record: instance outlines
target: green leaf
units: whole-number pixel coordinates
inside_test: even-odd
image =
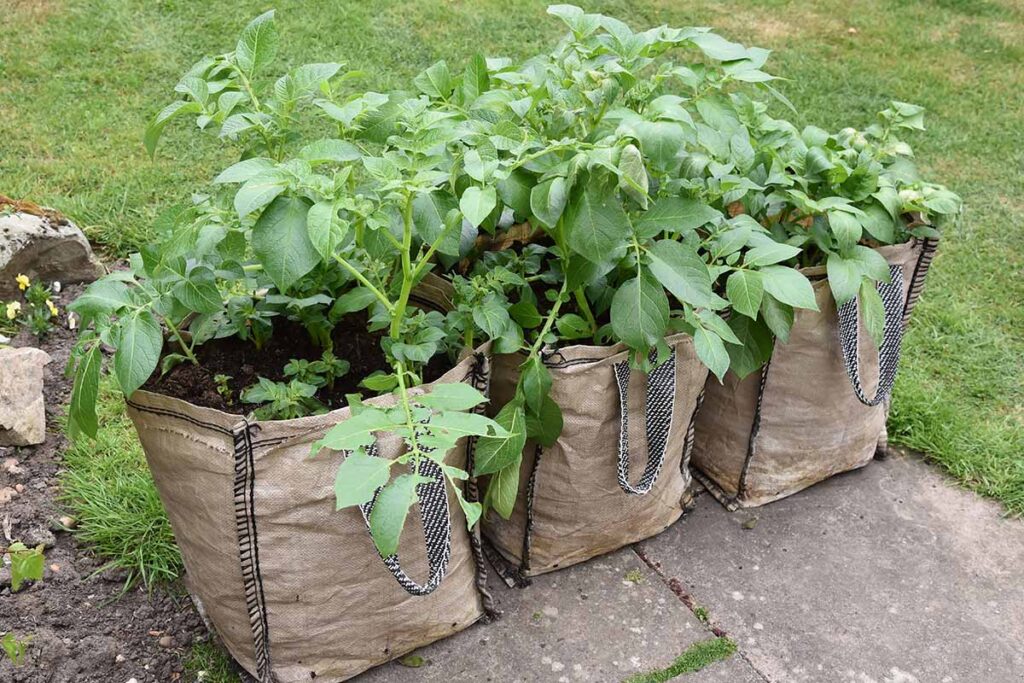
[[[96,411],[102,355],[100,344],[98,340],[81,358],[76,366],[73,384],[72,396],[69,409],[69,414],[76,428],[92,438],[96,438],[98,427],[98,421]]]
[[[828,256],[826,268],[830,287],[837,306],[841,306],[848,301],[856,296],[860,288],[861,282],[864,277],[858,262],[851,259],[845,259],[837,253],[833,253]]]
[[[134,312],[119,320],[120,332],[116,352],[114,356],[114,369],[119,384],[126,397],[130,397],[137,389],[143,385],[156,369],[163,346],[163,337],[160,325],[149,311],[143,309]]]
[[[89,285],[85,292],[69,305],[68,309],[78,315],[81,319],[81,326],[84,327],[97,316],[111,313],[130,304],[130,299],[127,285],[123,282],[107,278],[103,278]]]
[[[488,297],[473,309],[472,316],[475,324],[492,339],[503,336],[509,321],[509,312],[494,297]]]
[[[250,78],[257,72],[269,64],[275,57],[278,45],[278,36],[274,20],[274,10],[270,10],[256,18],[245,27],[237,44],[235,52],[235,60],[241,70]]]
[[[463,75],[462,86],[464,101],[469,105],[490,88],[489,75],[485,58],[479,53],[472,57],[467,65]]]
[[[712,280],[707,266],[692,246],[673,240],[667,239],[656,242],[649,251],[651,271],[658,281],[680,301],[699,307],[719,308],[720,298],[712,292]]]
[[[595,197],[595,192],[588,188],[567,207],[564,225],[568,232],[566,241],[572,249],[594,263],[601,263],[614,257],[615,253],[620,250],[630,233],[629,220],[613,193],[606,193]]]
[[[434,98],[447,99],[453,88],[452,78],[446,62],[442,60],[437,62],[415,77],[413,82],[422,93]]]
[[[340,63],[310,63],[297,67],[292,74],[295,92],[299,94],[306,94],[317,91],[322,83],[333,78],[342,67]]]
[[[480,518],[482,514],[483,509],[481,504],[477,502],[472,502],[466,501],[460,486],[453,483],[453,488],[460,506],[466,518],[467,526],[467,530],[472,530]]]
[[[761,305],[764,289],[760,273],[755,271],[738,270],[730,274],[726,283],[726,295],[735,311],[749,318],[756,318]]]
[[[430,193],[420,194],[413,200],[413,220],[417,235],[426,244],[433,244],[442,234],[445,229],[449,213],[458,206],[453,197],[446,193],[435,191]],[[450,229],[438,246],[438,251],[449,256],[460,256],[459,241],[460,235],[458,230]]]
[[[680,123],[672,121],[638,121],[629,125],[635,137],[639,142],[642,152],[651,162],[655,168],[667,171],[679,166],[680,155],[686,141],[686,132]]]
[[[183,114],[197,114],[202,112],[202,105],[197,102],[187,102],[183,100],[179,100],[168,105],[151,120],[146,129],[144,136],[144,145],[151,158],[155,155],[155,150],[159,139],[166,125],[174,118]]]
[[[637,236],[642,239],[652,237],[662,232],[681,235],[721,218],[722,214],[716,209],[699,201],[678,197],[663,197],[654,201],[649,210],[639,215],[634,221],[634,226]]]
[[[323,438],[313,444],[312,451],[314,455],[322,449],[341,450],[353,451],[360,448],[364,448],[374,443],[375,439],[374,432],[379,431],[386,431],[394,427],[394,423],[385,411],[375,408],[366,407],[361,411],[348,419],[338,423],[327,432]]]
[[[299,153],[299,157],[307,161],[312,165],[316,165],[329,162],[342,163],[353,161],[361,158],[362,154],[357,146],[347,141],[336,139],[322,139],[304,146]]]
[[[862,222],[863,229],[873,238],[881,244],[893,244],[896,238],[896,222],[887,209],[877,202],[873,202],[864,208],[865,216]]]
[[[882,282],[887,282],[891,281],[891,274],[888,262],[878,251],[869,247],[862,245],[858,245],[854,247],[851,256],[852,260],[857,262],[863,274],[874,280]]]
[[[441,431],[457,438],[465,436],[500,436],[505,433],[500,424],[485,416],[474,413],[453,411],[448,411],[433,415],[428,425],[432,431]]]
[[[252,248],[258,260],[281,292],[285,293],[291,285],[309,272],[319,263],[321,258],[310,238],[307,226],[308,202],[297,197],[286,196],[275,199],[257,220],[252,232]]]
[[[620,189],[635,200],[642,208],[647,209],[649,200],[648,196],[649,184],[648,178],[642,155],[637,147],[631,144],[622,149],[618,167]]]
[[[27,548],[23,543],[17,542],[11,544],[6,551],[11,563],[11,572],[10,570],[12,592],[18,592],[25,580],[39,581],[43,578],[44,563],[43,545],[39,545],[34,548]]]
[[[256,157],[237,162],[220,173],[213,181],[216,184],[241,183],[245,182],[252,178],[276,168],[276,164],[273,160],[262,157]]]
[[[521,367],[520,386],[526,401],[526,406],[537,413],[542,409],[544,400],[549,394],[552,384],[552,377],[549,371],[538,356],[532,355]]]
[[[478,439],[474,456],[474,475],[493,474],[519,461],[526,442],[525,412],[520,401],[512,401],[502,407],[494,419],[507,432],[501,436],[484,436]]]
[[[335,250],[344,238],[348,224],[339,218],[332,202],[324,201],[313,205],[307,212],[307,228],[310,241],[313,247],[323,260],[328,261],[332,259]]]
[[[791,306],[780,302],[767,292],[762,299],[761,313],[765,322],[773,334],[784,343],[788,343],[790,332],[794,322],[794,311]]]
[[[550,396],[546,396],[539,412],[528,411],[526,415],[526,426],[527,436],[542,446],[547,447],[553,445],[561,434],[563,427],[563,418],[561,409],[558,405]]]
[[[515,461],[492,475],[487,485],[485,504],[492,508],[505,519],[509,519],[513,511],[518,493],[521,459],[521,451]]]
[[[370,289],[363,287],[356,287],[343,294],[337,298],[330,311],[332,318],[337,319],[347,314],[365,309],[377,300],[376,296]]]
[[[747,266],[758,267],[770,265],[791,259],[800,253],[801,248],[782,243],[774,242],[768,243],[766,242],[747,251],[744,256],[744,262]]]
[[[399,541],[410,507],[417,499],[417,485],[431,481],[428,478],[413,474],[403,474],[385,486],[376,499],[370,518],[370,531],[378,551],[384,558],[397,553]]]
[[[860,304],[859,309],[861,317],[868,332],[877,348],[881,348],[884,335],[885,317],[884,304],[873,282],[864,279],[860,288]]]
[[[371,500],[377,489],[387,484],[390,477],[390,468],[394,461],[386,458],[370,456],[360,450],[355,450],[346,457],[337,470],[334,487],[337,510],[350,506],[361,505]]]
[[[712,59],[724,62],[746,59],[749,53],[747,48],[740,44],[729,41],[714,33],[705,33],[692,36],[691,41],[699,47],[704,54]]]
[[[849,251],[860,240],[862,233],[862,227],[859,220],[851,214],[844,211],[833,210],[828,212],[828,218],[832,231],[836,238],[839,250],[845,253]]]
[[[481,225],[494,209],[497,202],[496,189],[492,186],[481,188],[473,185],[465,190],[459,202],[459,207],[466,219],[475,226]]]
[[[250,214],[268,205],[286,189],[286,182],[280,173],[274,169],[266,173],[255,176],[246,181],[239,189],[234,198],[234,207],[240,218],[244,218]]]
[[[812,285],[806,277],[796,269],[783,266],[773,265],[759,270],[765,291],[779,301],[794,307],[818,310]]]
[[[541,325],[544,319],[539,312],[535,305],[531,301],[522,300],[509,307],[508,311],[513,320],[518,324],[525,329],[532,329]]]
[[[579,315],[572,313],[568,313],[557,318],[555,325],[560,337],[564,340],[575,340],[590,337],[594,332],[589,323]]]
[[[729,369],[730,358],[721,337],[698,326],[694,332],[695,351],[700,359],[720,381]]]
[[[530,201],[533,182],[529,175],[520,169],[516,169],[507,178],[497,181],[496,185],[498,193],[503,203],[512,208],[516,215],[520,217],[527,217],[531,211]]]
[[[552,229],[556,226],[566,207],[568,199],[568,188],[565,178],[559,176],[535,185],[530,193],[530,209],[533,214],[543,226]]]
[[[727,323],[740,343],[727,345],[726,348],[730,358],[730,370],[741,379],[758,370],[770,359],[773,349],[773,341],[771,331],[763,320],[744,316],[733,316]]]
[[[414,401],[422,405],[438,410],[468,410],[487,401],[486,397],[473,387],[465,383],[459,382],[457,383],[446,383],[436,385],[427,393],[414,397]]]
[[[667,328],[669,315],[669,303],[661,284],[648,274],[644,273],[625,282],[614,295],[611,306],[611,323],[614,335],[632,349],[644,350],[654,346],[664,337]]]
[[[172,290],[174,297],[193,312],[200,313],[213,313],[222,309],[223,301],[216,284],[216,279],[212,270],[205,266],[198,266],[188,273],[187,278],[177,283]]]

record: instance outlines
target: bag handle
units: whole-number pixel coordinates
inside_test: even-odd
[[[879,349],[879,380],[875,397],[868,399],[864,392],[860,376],[858,301],[855,296],[838,308],[839,334],[846,371],[858,399],[866,406],[873,407],[888,399],[892,391],[899,365],[904,328],[903,321],[905,304],[903,271],[901,266],[890,265],[891,282],[887,283],[881,282],[875,283],[882,300],[884,312],[883,340]]]
[[[402,568],[397,553],[385,557],[381,555],[384,564],[404,589],[413,596],[424,596],[433,592],[440,584],[446,574],[451,555],[451,523],[445,479],[439,465],[432,460],[424,458],[419,460],[417,473],[431,480],[417,485],[418,506],[424,532],[429,570],[429,576],[426,585],[421,585],[407,575]],[[372,499],[359,507],[368,531],[370,527],[370,516],[382,487],[375,491]],[[371,457],[379,457],[375,443],[366,450]]]
[[[620,428],[618,462],[618,482],[624,492],[635,495],[643,495],[649,492],[656,482],[664,463],[669,434],[671,430],[676,390],[676,360],[675,349],[672,350],[667,360],[649,372],[647,378],[645,416],[645,427],[648,451],[648,460],[642,476],[635,486],[629,483],[628,387],[631,371],[628,361],[614,363],[613,368],[618,388],[620,405]],[[651,361],[656,360],[656,352],[651,353]]]

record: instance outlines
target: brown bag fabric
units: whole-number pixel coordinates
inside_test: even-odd
[[[348,407],[322,415],[282,421],[254,421],[141,390],[132,396],[128,408],[182,553],[190,592],[198,599],[232,655],[262,683],[337,682],[465,628],[485,614],[485,600],[477,587],[483,571],[479,540],[466,531],[466,521],[453,492],[433,496],[421,486],[421,514],[410,513],[396,557],[381,561],[360,509],[335,510],[334,479],[344,454],[326,451],[311,459],[311,444],[351,414]],[[467,382],[486,392],[489,375],[489,347],[481,347],[434,383]],[[444,559],[434,548],[442,526],[437,508],[446,505],[441,515],[450,521],[450,554]],[[401,441],[385,434],[377,443],[378,456],[394,458],[401,453]],[[445,458],[447,463],[466,470],[470,467],[465,440]],[[414,595],[433,589],[440,561],[447,559],[444,580],[426,595]],[[367,405],[392,406],[395,397],[385,396],[366,401]]]
[[[483,522],[484,535],[505,560],[517,566],[519,576],[532,576],[575,564],[659,533],[679,518],[688,499],[689,483],[687,438],[708,371],[696,357],[691,337],[678,334],[667,340],[674,354],[648,376],[629,370],[626,347],[575,346],[559,349],[544,360],[553,377],[551,397],[563,409],[564,429],[554,446],[542,449],[529,442],[524,449],[519,494],[509,521],[491,511]],[[523,355],[495,356],[491,405],[501,406],[513,396]]]
[[[705,388],[705,404],[697,418],[693,462],[699,480],[729,509],[762,505],[787,496],[838,473],[865,466],[884,443],[888,400],[897,367],[903,331],[918,297],[935,248],[934,240],[915,240],[902,244],[877,248],[890,265],[894,283],[878,286],[888,315],[882,349],[877,352],[852,301],[837,311],[827,280],[822,278],[813,283],[819,311],[798,310],[788,344],[777,343],[770,361],[760,371],[741,380],[729,372],[723,384],[710,377]],[[824,276],[824,268],[804,269],[810,278]]]

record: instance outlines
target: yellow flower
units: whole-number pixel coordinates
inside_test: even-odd
[[[58,310],[57,308],[50,299],[46,299],[45,303],[51,314],[51,315],[56,316],[58,315]]]
[[[23,291],[27,289],[30,284],[30,280],[26,275],[22,274],[18,274],[15,278],[20,290]]]
[[[20,302],[15,301],[7,304],[6,311],[7,318],[10,320],[14,320],[17,316],[19,311],[21,310],[21,306]]]

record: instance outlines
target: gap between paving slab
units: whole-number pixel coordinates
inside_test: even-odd
[[[710,614],[713,622],[733,636],[748,662],[771,682],[932,683],[1012,683],[1024,680],[1024,522],[1003,517],[1000,506],[954,486],[944,476],[915,456],[898,456],[837,477],[766,507],[729,513],[708,495],[700,496],[696,510],[661,535],[639,544],[638,549],[669,580],[678,581]],[[748,530],[742,524],[756,517],[756,524]]]
[[[694,643],[715,637],[679,600],[651,569],[629,548],[554,573],[534,578],[531,587],[511,590],[490,571],[488,582],[503,615],[491,624],[481,624],[415,652],[426,661],[422,667],[412,668],[393,662],[353,679],[359,683],[445,682],[558,683],[617,683],[633,674],[666,667]],[[679,678],[681,683],[764,683],[741,657],[735,656]]]

